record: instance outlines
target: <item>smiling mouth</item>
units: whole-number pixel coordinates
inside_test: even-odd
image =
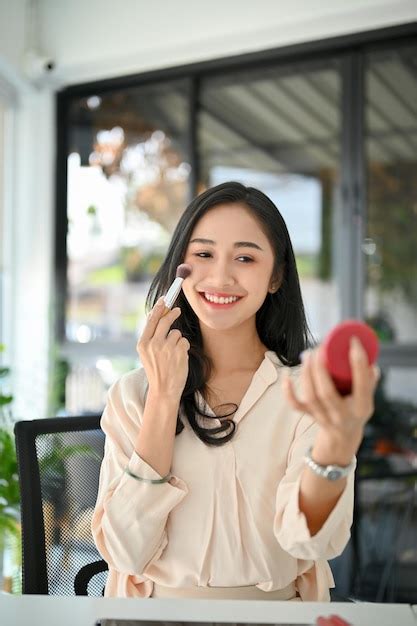
[[[200,297],[209,305],[220,307],[230,307],[237,303],[243,297],[237,296],[222,297],[212,296],[204,292],[199,292]]]

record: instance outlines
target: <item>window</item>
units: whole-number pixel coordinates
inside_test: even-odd
[[[345,43],[310,54],[302,49],[287,54],[263,53],[227,60],[72,87],[59,94],[57,221],[57,307],[61,318],[60,353],[69,363],[66,387],[60,390],[70,412],[101,410],[109,383],[137,363],[136,339],[144,323],[144,301],[152,278],[163,257],[173,229],[191,196],[209,186],[231,178],[261,188],[272,197],[286,220],[294,246],[309,325],[319,341],[338,320],[362,315],[377,331],[381,340],[381,358],[384,368],[408,368],[413,358],[417,361],[416,304],[417,193],[414,174],[417,143],[417,58],[415,45],[400,39],[373,44],[363,33],[360,49]],[[409,386],[399,389],[400,396],[409,397]]]
[[[68,109],[65,158],[66,162],[66,257],[64,269],[66,289],[64,322],[65,354],[54,369],[59,373],[54,385],[53,412],[65,405],[66,412],[73,413],[102,411],[106,388],[125,371],[134,367],[137,362],[135,344],[145,320],[144,304],[149,285],[165,254],[173,229],[189,198],[191,172],[188,142],[189,109],[187,83],[182,80],[71,98]]]
[[[320,339],[341,317],[334,250],[335,234],[333,226],[337,209],[337,191],[339,184],[341,145],[341,76],[338,62],[331,61],[312,64],[294,65],[263,70],[228,73],[202,82],[199,124],[199,140],[201,180],[202,186],[207,187],[228,180],[237,180],[247,185],[257,187],[269,195],[281,212],[287,225],[295,252],[309,324],[314,335]]]
[[[186,144],[187,138],[188,108],[185,85],[180,82],[119,91],[77,99],[72,102],[69,115],[69,147],[67,159],[67,203],[68,225],[67,243],[68,265],[68,290],[65,333],[70,342],[86,343],[102,340],[116,342],[126,338],[133,339],[143,321],[145,297],[152,277],[164,256],[173,229],[189,197],[190,167]]]
[[[417,168],[417,46],[383,51],[368,55],[366,69],[366,147],[368,181],[367,224],[367,237],[362,246],[367,258],[366,269],[365,309],[367,317],[373,320],[386,340],[402,344],[416,341],[417,315],[417,180],[415,175]]]

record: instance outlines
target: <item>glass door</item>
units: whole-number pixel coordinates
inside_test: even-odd
[[[341,134],[341,74],[338,61],[292,65],[286,67],[233,73],[203,81],[200,102],[199,126],[200,164],[200,189],[228,180],[236,180],[264,191],[275,203],[286,221],[295,251],[308,320],[313,333],[318,340],[341,318],[340,302],[336,277],[338,264],[336,232],[334,226],[336,215],[339,210],[337,193],[340,182]]]

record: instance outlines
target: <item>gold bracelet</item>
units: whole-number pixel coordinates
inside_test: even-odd
[[[160,479],[150,479],[141,477],[134,474],[126,467],[124,471],[130,476],[135,479],[144,482],[155,484],[159,484],[164,483],[169,481],[171,477],[170,473],[166,476]]]

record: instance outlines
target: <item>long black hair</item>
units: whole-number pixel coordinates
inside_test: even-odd
[[[208,210],[223,204],[240,204],[249,209],[270,241],[275,257],[273,275],[282,281],[277,292],[268,294],[256,315],[256,327],[260,340],[270,350],[275,352],[283,364],[291,367],[300,364],[299,354],[312,344],[311,335],[307,324],[293,249],[285,222],[275,204],[263,193],[255,188],[247,187],[237,182],[227,182],[208,189],[193,199],[182,215],[175,229],[165,258],[150,286],[145,305],[147,313],[154,306],[159,297],[165,294],[175,278],[178,265],[183,262],[191,235],[196,224]],[[189,356],[189,372],[181,398],[176,434],[181,433],[184,427],[179,413],[183,413],[197,436],[206,444],[218,446],[232,439],[236,426],[232,419],[228,419],[236,410],[220,417],[221,426],[206,428],[196,420],[197,415],[212,419],[196,403],[195,392],[199,391],[204,397],[212,366],[209,357],[204,354],[199,321],[181,290],[176,303],[181,309],[181,315],[172,323],[172,328],[177,328],[190,343]]]

